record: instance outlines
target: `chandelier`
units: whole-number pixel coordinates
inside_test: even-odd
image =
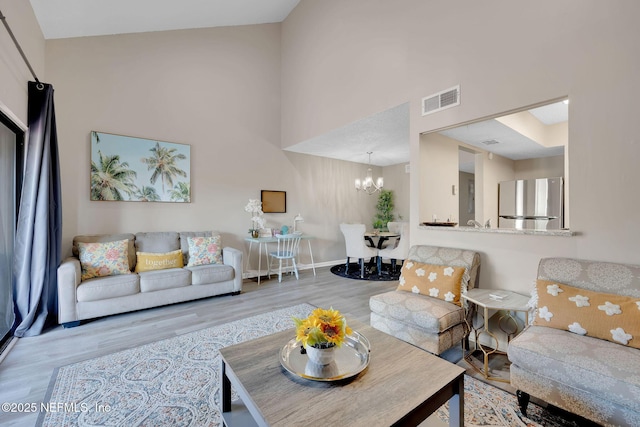
[[[372,176],[371,161],[370,162],[372,152],[366,152],[369,156],[369,167],[367,170],[367,175],[365,179],[361,181],[360,179],[355,179],[355,186],[356,190],[365,192],[370,195],[371,195],[378,191],[381,191],[383,187],[383,177],[378,177],[375,183]]]

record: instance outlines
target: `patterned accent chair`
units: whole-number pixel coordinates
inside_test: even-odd
[[[525,414],[530,395],[555,406],[606,426],[640,426],[640,349],[607,340],[589,336],[586,330],[575,333],[542,325],[543,321],[535,322],[535,318],[544,318],[546,310],[537,311],[537,301],[543,288],[538,286],[530,304],[535,309],[532,323],[508,345],[508,357],[511,362],[510,373],[511,384],[516,388],[521,410]],[[544,258],[539,262],[538,279],[605,294],[614,294],[640,299],[640,266],[562,258]],[[637,318],[640,323],[640,303],[632,301],[632,314],[638,304]],[[634,336],[631,341],[640,339]]]
[[[372,327],[419,347],[437,356],[459,343],[467,336],[468,328],[466,318],[470,325],[476,309],[467,310],[463,307],[433,297],[400,290],[395,290],[370,297],[369,305],[371,310],[370,322]],[[480,257],[477,252],[461,249],[430,246],[412,246],[409,251],[406,262],[410,260],[422,263],[443,266],[465,267],[462,279],[461,293],[476,286],[479,276]]]

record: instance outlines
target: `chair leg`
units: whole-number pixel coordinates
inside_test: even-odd
[[[364,259],[362,258],[359,259],[360,267],[360,278],[364,278]]]
[[[295,259],[292,259],[294,273],[295,273],[296,280],[299,280],[299,275]]]
[[[379,277],[382,275],[382,257],[378,256],[376,261],[377,261],[378,278]]]
[[[397,260],[395,259],[391,259],[391,270],[394,274],[396,272]]]
[[[278,277],[278,281],[281,282],[282,278],[282,259],[279,259],[279,268]]]
[[[348,274],[349,266],[349,257],[347,257],[345,267],[345,274]]]

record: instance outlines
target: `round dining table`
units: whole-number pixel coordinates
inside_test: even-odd
[[[370,246],[378,249],[382,249],[384,242],[390,239],[399,237],[401,235],[393,232],[385,231],[372,231],[370,232],[365,232],[364,237],[368,242]]]

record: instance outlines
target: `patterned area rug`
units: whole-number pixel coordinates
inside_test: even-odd
[[[194,332],[97,358],[62,367],[54,373],[45,402],[68,405],[59,412],[42,413],[36,425],[51,426],[223,426],[219,410],[220,394],[220,362],[218,349],[294,327],[291,317],[307,317],[315,307],[308,304],[301,304]]]
[[[398,280],[400,276],[400,272],[402,264],[397,265],[396,270],[392,271],[390,264],[384,262],[381,267],[382,272],[378,275],[376,264],[366,263],[365,266],[364,277],[360,278],[360,267],[358,263],[349,263],[348,271],[345,271],[345,264],[341,263],[330,268],[330,270],[333,274],[350,279],[360,280],[383,281],[389,281]]]
[[[308,304],[301,304],[217,326],[59,368],[53,375],[45,401],[65,406],[56,412],[41,413],[37,425],[54,426],[223,426],[219,410],[220,397],[220,363],[218,350],[224,347],[291,328],[291,317],[306,317],[315,307]],[[466,375],[465,380],[465,426],[579,426],[550,416],[545,410],[531,402],[527,419],[520,414],[515,396]],[[444,406],[436,412],[441,421],[448,421],[448,407]]]
[[[505,391],[487,384],[470,376],[465,375],[465,393],[464,410],[465,426],[470,427],[504,426],[533,427],[579,427],[584,425],[581,420],[573,420],[571,416],[565,418],[562,414],[554,412],[555,408],[549,410],[531,402],[527,408],[527,417],[523,416],[520,410],[515,396]],[[448,423],[448,402],[436,412],[439,419]]]

